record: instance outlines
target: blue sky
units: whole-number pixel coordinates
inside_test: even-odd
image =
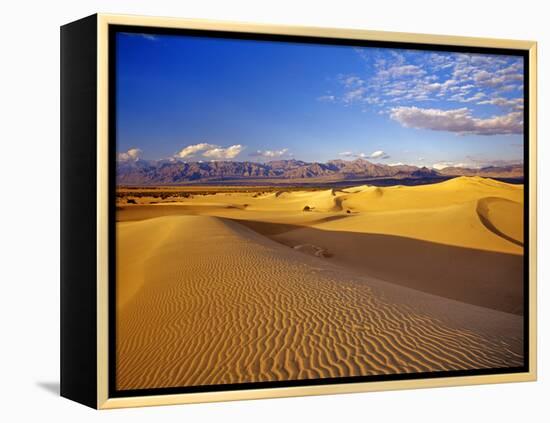
[[[361,158],[384,164],[402,163],[439,168],[452,165],[473,167],[521,162],[523,151],[523,58],[511,56],[467,54],[223,39],[169,35],[121,34],[117,34],[117,146],[119,160],[162,159],[191,161],[206,160],[265,161],[294,158],[299,160],[325,162],[334,159],[351,160]]]

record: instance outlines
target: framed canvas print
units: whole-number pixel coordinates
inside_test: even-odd
[[[111,15],[94,15],[61,27],[61,395],[94,408],[105,408],[536,380],[536,42],[520,41]]]

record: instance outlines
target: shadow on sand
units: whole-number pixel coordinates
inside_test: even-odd
[[[277,242],[292,248],[301,245],[313,245],[327,251],[327,258],[323,259],[365,276],[370,276],[413,289],[475,305],[519,315],[523,314],[523,294],[524,280],[523,256],[447,245],[415,239],[391,235],[322,230],[304,226],[260,222],[256,221],[233,220]]]

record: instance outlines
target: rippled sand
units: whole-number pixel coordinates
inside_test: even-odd
[[[479,178],[459,178],[429,187],[374,188],[364,187],[337,192],[331,191],[253,194],[221,194],[196,197],[173,205],[131,205],[119,211],[117,231],[117,388],[134,389],[300,379],[520,366],[523,362],[522,303],[522,235],[517,223],[521,218],[522,188]],[[307,202],[314,211],[302,211]],[[444,232],[446,218],[450,234]],[[417,201],[418,195],[425,197],[424,202]]]

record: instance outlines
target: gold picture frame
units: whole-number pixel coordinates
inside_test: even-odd
[[[87,176],[95,182],[96,189],[91,193],[90,201],[95,203],[95,211],[89,220],[95,229],[94,236],[95,248],[85,261],[94,272],[95,285],[86,292],[94,292],[95,296],[90,304],[95,305],[95,310],[88,310],[87,325],[95,321],[95,353],[77,364],[69,358],[84,352],[73,345],[81,341],[77,335],[83,326],[71,330],[68,320],[78,323],[79,318],[68,303],[78,301],[82,293],[71,293],[69,286],[71,269],[67,269],[62,279],[62,296],[65,288],[66,295],[62,299],[62,395],[99,409],[269,398],[453,386],[512,382],[535,381],[537,376],[536,280],[537,230],[537,155],[536,151],[537,125],[537,42],[512,40],[345,29],[239,23],[221,21],[103,14],[98,15],[64,26],[65,37],[74,39],[74,45],[62,44],[62,51],[69,65],[72,58],[84,53],[76,50],[96,47],[93,51],[96,67],[90,70],[95,76],[93,95],[96,103],[95,115],[92,119],[95,132],[89,135],[94,142],[89,151],[95,155],[95,172]],[[109,27],[114,25],[160,28],[232,32],[255,34],[371,41],[520,50],[528,53],[528,80],[529,120],[525,124],[528,129],[529,173],[528,199],[529,245],[528,315],[524,316],[528,323],[528,371],[515,373],[457,376],[432,378],[345,383],[338,384],[259,388],[249,389],[118,397],[109,396],[109,257],[110,218],[109,179],[112,174],[109,152],[109,56]],[[75,195],[68,187],[63,192],[63,177],[74,177],[79,170],[68,168],[62,176],[62,191],[68,202],[74,201]],[[76,245],[62,236],[62,248],[66,249],[66,266],[76,266],[70,255]],[[69,125],[76,112],[68,100],[66,109],[62,109],[62,125]],[[75,86],[70,84],[62,88],[62,100],[64,88],[67,96]],[[67,151],[63,160],[69,162],[76,153]],[[83,376],[83,363],[95,370]],[[76,78],[69,69],[62,78]],[[68,128],[64,133],[67,140],[74,135]],[[85,387],[78,385],[79,378],[83,379]],[[88,29],[80,31],[84,21]],[[69,361],[63,365],[63,356]],[[70,230],[70,223],[63,223]]]

